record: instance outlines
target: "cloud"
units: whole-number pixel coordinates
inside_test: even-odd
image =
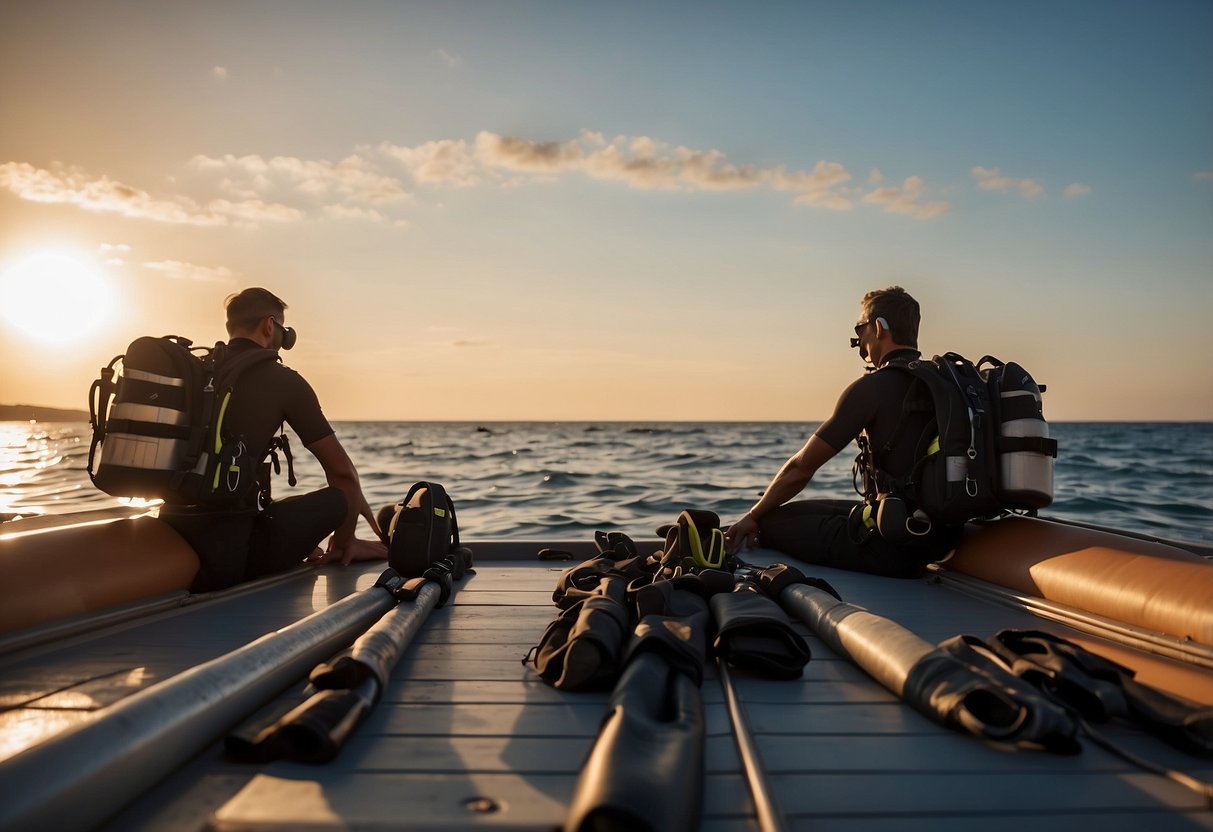
[[[400,146],[385,142],[379,144],[378,151],[401,163],[416,182],[429,185],[448,184],[460,187],[467,187],[479,184],[483,181],[485,173],[476,158],[475,149],[463,140],[441,140],[426,142],[415,147]]]
[[[796,204],[808,205],[826,208],[832,210],[848,210],[852,208],[852,200],[848,197],[834,189],[851,179],[849,172],[840,163],[831,163],[823,161],[818,162],[811,172],[799,171],[790,174],[781,167],[775,170],[773,178],[773,187],[782,191],[790,191],[796,194],[794,200]]]
[[[113,180],[106,176],[91,176],[76,168],[66,168],[56,165],[52,171],[21,162],[0,163],[0,185],[23,199],[36,202],[73,204],[88,211],[119,214],[129,217],[168,223],[202,225],[222,225],[228,221],[225,217],[203,209],[190,199],[181,197],[166,200],[154,198],[146,192]]]
[[[1031,198],[1044,194],[1044,188],[1035,180],[1023,178],[1015,178],[1003,175],[999,168],[987,168],[976,166],[971,169],[972,174],[977,180],[978,187],[983,190],[1006,191],[1018,189],[1023,197]]]
[[[1213,171],[1198,171],[1193,174],[1192,179],[1195,181],[1213,181]]]
[[[102,176],[90,176],[76,169],[43,170],[17,161],[0,166],[0,185],[28,200],[73,203],[88,210],[117,212],[127,216],[181,224],[254,226],[264,223],[298,222],[313,218],[409,227],[407,222],[387,209],[392,205],[413,199],[416,188],[514,187],[557,183],[572,175],[631,188],[685,193],[765,191],[789,194],[794,205],[844,212],[860,204],[880,205],[884,211],[922,219],[931,219],[949,211],[948,202],[925,200],[926,186],[920,177],[909,177],[900,186],[886,185],[880,171],[872,167],[864,184],[852,184],[852,174],[839,161],[819,160],[809,169],[790,169],[785,165],[762,166],[733,161],[722,151],[677,145],[646,135],[608,137],[600,132],[585,130],[568,141],[546,141],[481,131],[472,139],[440,139],[409,146],[386,142],[360,146],[339,161],[282,156],[197,154],[185,163],[194,175],[193,187],[211,190],[213,198],[205,202],[183,195],[160,198]],[[999,174],[979,168],[989,181]]]
[[[250,198],[237,201],[215,199],[202,206],[191,198],[179,195],[164,199],[154,197],[142,190],[114,180],[105,175],[97,176],[89,175],[77,168],[64,168],[56,164],[50,170],[35,167],[26,163],[11,162],[0,165],[0,185],[23,199],[36,202],[72,204],[89,211],[104,213],[116,213],[127,217],[167,223],[203,226],[248,225],[266,221],[283,222],[303,219],[302,213],[287,206]]]
[[[224,199],[216,199],[207,203],[208,210],[242,224],[256,225],[262,222],[292,222],[304,219],[306,214],[295,208],[277,203],[267,203],[258,199],[247,199],[235,202]]]
[[[335,162],[280,156],[268,158],[257,155],[236,156],[229,154],[219,157],[196,155],[188,163],[191,168],[203,173],[220,174],[219,186],[230,194],[247,199],[253,196],[274,194],[280,199],[296,198],[301,195],[321,201],[380,204],[408,198],[409,194],[399,179],[385,174],[366,158],[357,153]]]
[[[883,210],[887,212],[907,215],[917,219],[927,220],[940,216],[948,211],[950,206],[947,202],[939,201],[924,202],[925,184],[920,177],[912,176],[904,180],[901,186],[883,186],[867,194],[862,198],[865,203],[882,206]]]
[[[1091,187],[1085,184],[1079,183],[1072,183],[1065,188],[1063,195],[1067,198],[1079,198],[1085,196],[1090,193]]]
[[[486,131],[482,131],[476,136],[475,149],[478,160],[487,167],[526,172],[552,172],[582,168],[585,155],[578,140],[561,143],[502,136]]]
[[[330,219],[339,220],[367,221],[374,223],[385,223],[389,221],[386,216],[374,209],[343,205],[327,205],[322,208],[324,216]]]
[[[218,66],[214,66],[211,71],[211,76],[220,81],[225,81],[229,78],[229,73],[226,67]]]
[[[463,62],[463,58],[457,54],[451,53],[444,49],[439,48],[433,51],[432,54],[449,67],[457,67],[461,66]]]
[[[732,162],[719,150],[672,145],[649,136],[618,136],[609,140],[601,133],[585,130],[576,138],[565,142],[542,141],[481,131],[471,143],[463,140],[431,141],[412,147],[383,142],[375,150],[398,163],[415,183],[422,185],[468,187],[487,184],[508,188],[524,183],[551,183],[563,175],[576,174],[600,181],[618,182],[634,189],[691,192],[752,190],[763,188],[792,193],[794,203],[844,211],[852,207],[852,200],[837,189],[852,177],[842,164],[821,160],[810,170],[788,171],[785,166],[760,167]]]
[[[143,267],[159,273],[171,279],[206,283],[229,284],[234,284],[237,275],[226,267],[208,267],[175,260],[144,262]]]

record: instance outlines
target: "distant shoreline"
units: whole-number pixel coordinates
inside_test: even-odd
[[[732,424],[819,424],[821,419],[789,420],[785,419],[765,420],[684,420],[650,419],[551,420],[535,419],[483,420],[461,419],[436,420],[418,419],[332,419],[333,424],[359,423],[364,424],[458,424],[503,426],[549,422],[556,423],[593,425],[608,424],[700,424],[709,425]],[[56,408],[25,404],[11,405],[0,404],[0,421],[77,422],[89,422],[89,412],[82,410]],[[1049,420],[1051,424],[1173,424],[1213,425],[1213,420],[1191,419],[1165,419],[1143,420],[1110,419],[1106,420]]]
[[[0,421],[76,422],[88,421],[89,415],[87,411],[71,409],[55,408],[24,404],[10,405],[0,405]]]

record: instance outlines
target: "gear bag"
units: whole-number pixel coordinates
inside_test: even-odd
[[[162,500],[168,504],[221,506],[238,503],[255,488],[261,460],[253,457],[241,437],[230,435],[224,424],[237,378],[250,366],[277,359],[277,352],[266,349],[248,350],[229,358],[223,342],[212,348],[193,347],[191,341],[180,336],[144,337],[132,341],[125,354],[114,357],[91,385],[89,399],[92,434],[87,470],[97,488],[114,496]],[[276,449],[282,449],[291,468],[289,447],[283,434],[270,443],[277,469]]]
[[[389,565],[404,577],[419,577],[434,563],[448,557],[452,553],[459,553],[467,568],[471,567],[471,552],[460,545],[458,525],[453,503],[441,484],[421,481],[412,485],[403,501],[397,504],[386,533],[388,539]]]
[[[925,536],[933,523],[956,526],[971,519],[998,515],[1005,510],[1035,510],[1051,504],[1053,493],[1053,462],[1057,452],[1057,441],[1049,437],[1041,406],[1041,388],[1022,367],[986,355],[975,365],[954,351],[929,359],[892,359],[879,369],[910,373],[914,380],[903,403],[901,420],[890,441],[878,450],[861,441],[857,469],[863,473],[865,503],[863,522],[893,540]],[[928,411],[932,416],[917,443],[913,470],[901,481],[891,478],[880,469],[880,460],[899,438],[911,412]]]

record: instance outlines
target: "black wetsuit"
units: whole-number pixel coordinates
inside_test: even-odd
[[[759,523],[762,544],[814,564],[897,577],[916,577],[924,565],[943,556],[954,545],[958,529],[938,527],[918,545],[895,545],[868,531],[849,517],[856,500],[808,500],[788,503],[766,514]],[[912,380],[910,374],[894,370],[872,371],[854,382],[842,394],[831,417],[818,428],[814,435],[839,452],[864,432],[873,448],[879,453],[892,441],[891,447],[879,456],[880,468],[895,479],[908,475],[915,461],[916,446],[932,414],[917,411],[905,415],[906,424],[899,429],[904,400]],[[886,357],[918,358],[920,354],[914,350],[899,350]]]
[[[190,591],[199,592],[215,590],[294,567],[346,518],[346,500],[341,490],[332,487],[271,503],[260,511],[257,506],[258,488],[252,488],[241,505],[225,510],[164,506],[159,515],[183,536],[196,551],[201,565]],[[242,437],[255,459],[263,459],[282,422],[287,422],[305,447],[333,433],[311,386],[299,374],[276,361],[265,361],[248,368],[236,381],[229,410],[225,415],[225,434]],[[229,357],[261,347],[249,339],[237,338],[229,343]]]

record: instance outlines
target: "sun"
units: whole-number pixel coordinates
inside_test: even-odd
[[[0,274],[0,315],[15,328],[40,341],[50,344],[66,344],[76,342],[93,333],[111,318],[114,304],[113,290],[109,280],[95,267],[68,254],[50,251],[33,254]]]

